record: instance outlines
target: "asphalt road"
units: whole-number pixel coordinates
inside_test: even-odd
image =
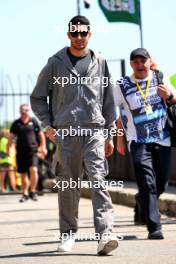
[[[41,196],[38,202],[29,201],[22,204],[18,202],[20,195],[0,195],[0,263],[23,264],[39,264],[37,263],[48,264],[88,263],[95,264],[107,263],[114,264],[131,264],[135,263],[146,264],[176,264],[176,218],[168,218],[162,214],[163,231],[165,236],[164,240],[155,241],[151,240],[147,240],[147,231],[145,226],[134,226],[133,221],[133,209],[124,206],[114,205],[115,213],[115,220],[114,233],[120,238],[118,249],[112,255],[106,256],[97,256],[97,241],[92,240],[94,237],[91,200],[81,198],[80,206],[79,229],[79,239],[77,239],[73,251],[69,253],[61,254],[56,251],[58,242],[58,217],[57,194],[47,194]]]

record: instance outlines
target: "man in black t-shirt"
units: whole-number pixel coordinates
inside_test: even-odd
[[[40,154],[44,157],[46,154],[46,146],[44,133],[43,133],[37,120],[30,117],[29,112],[29,104],[22,104],[20,107],[20,114],[21,114],[20,118],[14,121],[11,127],[10,131],[11,133],[9,145],[11,144],[14,137],[17,137],[16,148],[17,153],[16,155],[17,165],[17,169],[20,174],[21,172],[22,180],[22,186],[23,194],[19,202],[23,202],[28,200],[29,196],[32,200],[37,201],[36,188],[38,180],[38,148],[40,144]],[[28,173],[30,176],[30,181],[29,183]],[[30,189],[30,194],[29,192]]]

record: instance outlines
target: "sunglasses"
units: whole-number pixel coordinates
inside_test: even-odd
[[[75,31],[73,32],[69,32],[71,36],[75,38],[78,37],[79,34],[81,37],[87,37],[87,36],[89,32],[88,31],[84,31],[78,32],[80,31]]]
[[[29,109],[21,109],[21,112],[29,112]]]

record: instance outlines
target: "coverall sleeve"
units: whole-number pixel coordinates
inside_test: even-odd
[[[35,114],[42,123],[42,126],[45,127],[49,125],[53,125],[51,123],[51,114],[49,110],[49,105],[47,99],[52,88],[53,81],[52,72],[52,63],[50,62],[48,62],[44,68],[43,68],[38,77],[36,85],[30,97],[31,108]]]
[[[106,60],[105,63],[105,72],[104,74],[107,79],[108,79],[108,83],[104,91],[103,106],[102,110],[104,118],[105,118],[105,129],[109,129],[107,130],[110,132],[110,130],[115,128],[115,121],[117,120],[117,116],[115,106],[114,90],[115,88],[112,78],[110,74],[108,66]],[[110,134],[110,133],[109,133],[109,137],[111,137]]]

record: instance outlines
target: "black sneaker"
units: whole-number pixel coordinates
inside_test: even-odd
[[[29,198],[29,196],[24,194],[23,194],[19,201],[20,202],[26,202]]]
[[[153,232],[148,234],[148,239],[164,239],[164,238],[163,234],[161,230],[158,230]]]
[[[38,201],[38,197],[36,193],[34,192],[30,192],[30,198],[34,201]]]

